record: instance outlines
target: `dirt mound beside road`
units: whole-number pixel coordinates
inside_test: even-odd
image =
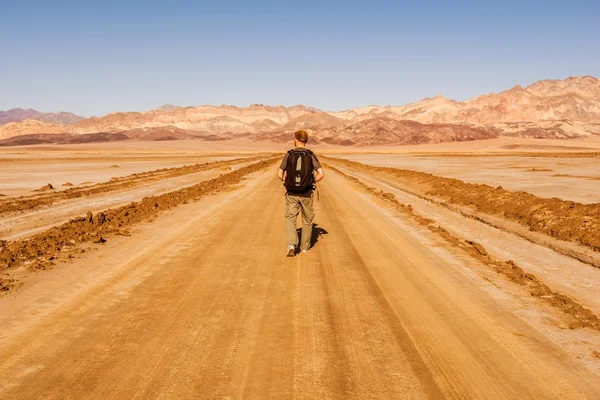
[[[229,165],[247,161],[254,161],[265,157],[263,156],[256,156],[258,157],[241,158],[225,161],[219,161],[208,163],[189,165],[181,167],[166,168],[113,178],[109,181],[83,187],[74,187],[61,191],[45,189],[47,185],[37,191],[46,191],[46,193],[0,200],[0,215],[10,213],[14,213],[28,211],[52,204],[59,201],[94,195],[100,193],[119,190],[154,181],[172,178],[183,175],[190,174]],[[84,182],[80,185],[86,184],[91,182]]]
[[[4,277],[0,277],[0,292],[2,292],[10,290],[10,289],[13,284],[13,280],[9,278]]]
[[[276,159],[272,159],[252,164],[210,180],[202,182],[193,186],[156,196],[145,197],[139,202],[133,202],[128,205],[114,209],[109,209],[94,216],[90,212],[86,216],[77,217],[62,225],[55,227],[27,239],[17,240],[12,242],[4,241],[0,242],[0,270],[19,266],[32,261],[51,261],[66,251],[73,250],[81,243],[104,243],[106,237],[117,234],[128,234],[124,229],[136,223],[153,218],[159,213],[163,211],[212,193],[217,193],[239,183],[247,175],[272,165]]]
[[[575,321],[570,323],[570,329],[588,327],[600,331],[600,318],[589,309],[571,298],[553,290],[531,273],[526,272],[512,260],[504,261],[491,256],[483,246],[477,242],[463,239],[451,233],[446,229],[440,226],[433,220],[415,211],[411,205],[406,205],[397,200],[394,194],[380,191],[368,185],[359,179],[329,165],[328,167],[348,179],[363,187],[367,192],[384,199],[395,206],[398,210],[408,215],[431,231],[437,233],[447,241],[488,265],[497,272],[504,275],[514,282],[528,288],[529,294],[533,297],[537,297],[573,317]]]
[[[51,190],[54,190],[54,188],[52,184],[49,183],[36,190],[34,191],[39,192],[43,192]]]
[[[600,251],[600,204],[583,204],[556,198],[543,198],[524,192],[513,192],[506,190],[499,186],[495,188],[488,185],[467,183],[457,179],[441,177],[423,172],[385,167],[377,167],[346,160],[330,158],[334,162],[348,167],[371,172],[389,174],[409,185],[418,187],[419,191],[429,196],[438,197],[449,203],[473,208],[479,212],[503,217],[517,222],[528,227],[531,231],[540,232],[555,238],[565,241],[575,242],[589,247],[596,251]]]

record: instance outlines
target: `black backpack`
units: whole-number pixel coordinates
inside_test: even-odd
[[[303,193],[312,189],[314,181],[313,168],[313,152],[307,149],[305,150],[297,150],[293,149],[288,151],[288,156],[286,168],[286,172],[287,172],[284,184],[288,192]]]

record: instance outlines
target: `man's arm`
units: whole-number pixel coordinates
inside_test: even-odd
[[[316,168],[313,172],[314,176],[314,182],[316,183],[323,179],[324,177],[324,172],[322,167],[315,154],[313,152],[312,156],[313,164]]]
[[[285,171],[283,169],[279,168],[278,171],[277,176],[279,180],[284,181],[285,177]]]
[[[277,176],[279,180],[284,181],[285,179],[285,168],[286,168],[289,155],[289,152],[284,155],[284,156],[281,163],[277,173]]]
[[[314,177],[315,183],[321,181],[324,177],[324,173],[323,168],[319,168],[313,173],[315,174]]]

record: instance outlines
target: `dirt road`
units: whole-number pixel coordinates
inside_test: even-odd
[[[598,344],[598,334],[589,330],[561,330],[549,321],[558,316],[504,281],[491,282],[475,272],[477,263],[417,229],[378,200],[337,174],[329,173],[320,190],[320,201],[316,203],[317,241],[310,252],[291,259],[284,257],[283,216],[283,190],[270,170],[251,175],[239,189],[178,207],[140,228],[130,237],[118,238],[72,264],[42,273],[13,295],[0,299],[0,396],[11,399],[152,398],[360,398],[600,398],[600,361],[577,354],[591,354],[589,346]]]

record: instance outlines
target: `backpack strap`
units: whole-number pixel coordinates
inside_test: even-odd
[[[288,149],[287,155],[286,170],[284,171],[288,171],[288,172],[293,170],[292,161],[292,157],[295,152],[295,149],[290,149],[289,151]]]

